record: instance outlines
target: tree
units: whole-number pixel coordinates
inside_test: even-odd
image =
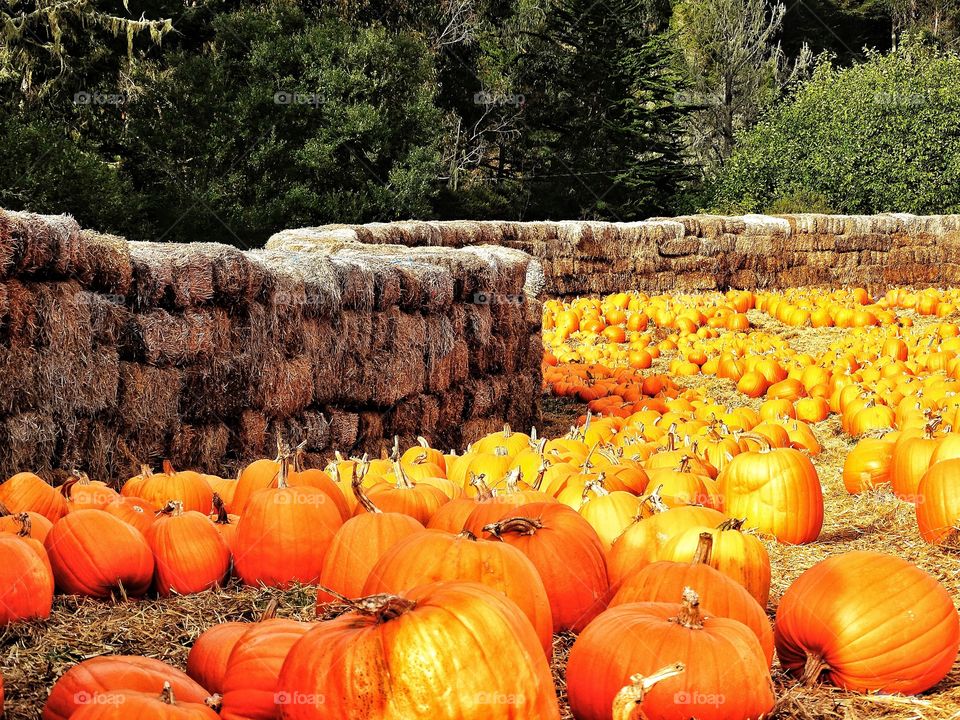
[[[869,53],[867,61],[844,69],[822,60],[810,80],[799,87],[789,101],[777,105],[741,141],[716,181],[714,206],[718,211],[761,212],[772,208],[802,210],[817,206],[847,213],[910,212],[920,214],[960,212],[960,54],[907,43],[888,55]]]
[[[737,134],[753,125],[762,110],[809,61],[809,49],[803,51],[792,72],[788,72],[786,59],[775,39],[781,27],[785,11],[783,3],[774,4],[768,11],[766,0],[680,0],[674,10],[672,25],[678,36],[681,60],[690,89],[686,97],[693,110],[687,127],[694,156],[707,168],[722,164],[733,150]]]

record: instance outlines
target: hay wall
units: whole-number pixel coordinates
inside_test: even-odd
[[[617,292],[628,288],[649,291],[779,288],[794,286],[860,284],[875,292],[892,285],[960,285],[960,216],[889,214],[873,216],[798,215],[725,217],[700,215],[626,223],[586,222],[406,222],[349,226],[337,225],[284,231],[272,237],[269,247],[289,247],[316,240],[326,243],[392,243],[410,246],[464,247],[476,244],[499,245],[524,250],[539,261],[546,295],[563,296]],[[536,266],[532,266],[531,287],[535,287]]]
[[[397,434],[406,445],[422,434],[440,448],[460,447],[507,421],[522,429],[539,420],[541,302],[524,291],[531,259],[522,252],[504,247],[422,248],[367,246],[354,242],[244,252],[218,244],[181,245],[136,243],[82,229],[71,218],[0,211],[0,478],[28,468],[54,480],[59,472],[79,467],[95,478],[129,478],[138,459],[156,464],[162,458],[205,471],[232,474],[242,461],[272,454],[276,430],[325,458],[331,449],[379,452]]]

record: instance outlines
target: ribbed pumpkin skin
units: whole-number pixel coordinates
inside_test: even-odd
[[[700,533],[709,532],[713,539],[711,556],[708,564],[744,587],[764,609],[767,606],[771,580],[771,566],[768,552],[762,542],[754,535],[742,532],[736,529],[721,529],[702,526],[695,528],[691,528],[676,536],[667,543],[660,554],[660,559],[678,562],[691,562],[696,554]]]
[[[627,491],[613,491],[608,494],[591,498],[579,508],[578,512],[587,520],[596,531],[601,541],[605,553],[609,552],[614,542],[634,521],[641,511],[640,498]]]
[[[146,538],[155,559],[154,587],[162,598],[175,593],[183,595],[204,591],[221,583],[229,573],[231,556],[228,546],[208,517],[196,511],[189,511],[181,514],[160,515],[147,531]]]
[[[220,717],[226,720],[270,720],[279,717],[277,679],[287,655],[296,642],[312,629],[313,624],[285,619],[270,619],[249,626],[249,630],[239,639],[230,654],[223,680],[223,701]]]
[[[416,533],[424,531],[424,526],[408,514],[392,513],[363,513],[348,520],[336,533],[326,554],[319,584],[352,599],[361,597],[363,589],[371,570],[388,550],[404,539]],[[318,605],[331,601],[333,597],[319,587],[317,597]]]
[[[437,530],[427,530],[404,539],[385,553],[370,573],[362,594],[399,593],[422,584],[440,581],[456,581],[479,582],[502,592],[522,609],[536,630],[544,650],[549,658],[552,653],[552,618],[547,592],[535,566],[521,551],[502,542],[471,539],[462,535],[453,535]]]
[[[45,553],[37,552],[37,547],[31,547],[30,542],[11,534],[0,535],[0,627],[12,623],[35,618],[44,619],[49,617],[53,601],[54,580],[51,567]]]
[[[103,509],[144,533],[154,523],[157,507],[143,499],[135,496],[120,496]]]
[[[89,509],[70,513],[55,524],[46,539],[45,544],[58,589],[65,593],[107,598],[122,584],[127,596],[139,596],[145,594],[151,586],[154,569],[153,555],[142,533],[133,527],[103,510]]]
[[[715,527],[726,520],[725,514],[713,509],[696,506],[686,506],[670,509],[639,521],[627,528],[613,544],[607,556],[607,568],[611,588],[615,589],[623,579],[643,567],[657,560],[663,547],[671,538],[692,527],[708,526]]]
[[[136,656],[99,656],[74,666],[60,677],[52,689],[43,711],[43,720],[68,720],[81,706],[80,700],[111,691],[129,690],[152,693],[165,682],[169,682],[177,699],[182,702],[203,703],[210,693],[181,671],[156,659]]]
[[[417,605],[391,620],[353,612],[320,624],[293,647],[280,674],[279,691],[291,700],[282,713],[284,720],[316,720],[320,718],[348,718],[352,720],[408,720],[421,717],[433,720],[557,720],[560,716],[549,667],[539,646],[537,635],[520,608],[497,591],[474,583],[444,582],[427,584],[402,594]],[[308,698],[322,699],[322,705],[302,701]],[[451,667],[463,669],[451,675]],[[376,678],[389,678],[389,682],[378,682]]]
[[[129,691],[110,692],[108,697],[103,702],[85,705],[71,716],[71,720],[216,720],[219,716],[212,709],[201,703],[187,703],[177,700],[172,704],[168,704],[159,698],[159,691],[149,693]]]
[[[30,537],[36,540],[42,544],[53,525],[45,516],[35,512],[30,511],[26,511],[31,523]],[[8,533],[19,534],[23,526],[18,518],[20,513],[17,514],[0,516],[0,533]]]
[[[255,461],[246,466],[240,473],[231,503],[229,508],[231,513],[242,515],[252,494],[260,490],[270,488],[280,469],[279,461],[263,458]]]
[[[264,585],[284,588],[295,582],[308,584],[316,582],[320,575],[325,554],[335,534],[342,524],[340,513],[328,496],[320,490],[312,487],[286,487],[281,489],[268,488],[255,492],[247,503],[238,523],[234,545],[236,574],[248,585]]]
[[[397,512],[409,515],[425,526],[435,512],[451,499],[437,487],[422,483],[412,487],[398,487],[385,482],[375,484],[367,489],[367,494],[370,500],[384,512]],[[354,516],[368,512],[359,503],[354,510]]]
[[[685,663],[687,669],[681,674],[658,683],[648,694],[642,706],[643,713],[651,720],[742,720],[756,718],[772,709],[775,700],[764,656],[755,635],[741,623],[724,617],[707,617],[701,630],[690,629],[671,621],[681,610],[680,604],[644,602],[613,606],[597,617],[579,636],[571,649],[566,674],[568,697],[576,720],[610,720],[613,700],[619,690],[629,684],[631,674],[650,675],[665,666],[679,661]],[[677,702],[677,698],[687,698],[691,702]]]
[[[960,474],[960,459],[948,459],[931,466],[922,477],[918,489],[919,500],[916,504],[916,514],[918,527],[920,534],[926,542],[934,544],[956,543],[956,533],[955,527],[960,519],[960,484],[956,481]]]
[[[778,448],[769,451],[746,452],[736,455],[719,478],[719,486],[725,512],[731,517],[746,518],[745,526],[775,536],[779,542],[787,544],[803,544],[815,541],[819,535],[823,522],[823,495],[817,472],[808,458],[799,451],[791,448]]]
[[[940,438],[920,436],[901,436],[896,443],[893,451],[890,477],[892,490],[899,498],[912,502],[917,502],[919,482],[930,465],[931,458],[937,449]]]
[[[174,471],[169,463],[165,463],[163,472],[153,474],[145,478],[138,486],[134,486],[135,492],[132,493],[159,507],[163,507],[170,501],[182,502],[184,510],[193,510],[204,513],[210,512],[212,502],[213,490],[203,476],[193,471]]]
[[[894,445],[893,441],[880,438],[864,438],[850,451],[845,460],[842,475],[845,488],[851,494],[857,494],[889,483],[893,454]]]
[[[560,503],[535,503],[512,509],[505,508],[500,520],[517,517],[534,520],[543,526],[528,534],[525,530],[504,532],[499,535],[502,541],[520,550],[536,567],[545,587],[550,604],[554,633],[566,630],[580,631],[606,607],[609,588],[602,544],[593,527],[575,511]]]
[[[32,511],[41,514],[54,523],[68,513],[67,501],[60,492],[55,489],[38,476],[29,472],[22,472],[11,477],[0,485],[0,502],[4,505],[13,513]]]
[[[197,638],[187,658],[186,671],[189,676],[212,693],[222,693],[224,679],[230,654],[237,643],[251,627],[251,623],[228,622],[212,626]]]
[[[821,657],[828,668],[822,677],[840,687],[861,692],[916,694],[935,686],[949,671],[960,648],[960,623],[950,595],[933,577],[910,563],[895,556],[867,551],[851,551],[822,561],[801,575],[783,595],[777,612],[775,630],[777,653],[784,668],[796,674],[802,673],[809,654]]]
[[[751,629],[758,639],[769,667],[774,653],[774,636],[771,624],[763,609],[745,588],[708,565],[701,563],[659,561],[647,566],[625,580],[609,603],[610,608],[630,603],[645,602],[669,602],[671,598],[681,597],[685,587],[690,587],[699,595],[701,606],[705,614],[728,618],[739,621]]]
[[[453,499],[441,506],[430,518],[425,528],[442,530],[454,534],[461,532],[467,519],[477,507],[479,501],[475,498],[462,497]],[[497,502],[495,498],[489,502]]]

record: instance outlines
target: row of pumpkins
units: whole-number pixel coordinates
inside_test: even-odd
[[[45,718],[129,718],[130,702],[181,708],[191,717],[211,717],[205,699],[227,718],[412,717],[458,717],[551,718],[559,715],[548,663],[555,631],[578,632],[565,675],[571,707],[577,718],[747,718],[768,712],[774,701],[769,671],[775,647],[784,667],[810,680],[822,678],[853,690],[916,693],[935,685],[953,664],[960,637],[951,598],[932,577],[900,559],[875,553],[850,553],[820,562],[789,588],[778,608],[775,630],[766,618],[771,566],[764,543],[743,524],[789,544],[815,541],[823,521],[820,481],[806,453],[788,446],[774,421],[751,424],[748,409],[728,419],[737,429],[705,422],[710,442],[692,447],[677,430],[716,405],[695,391],[683,391],[641,429],[616,418],[591,418],[567,437],[544,440],[505,428],[478,441],[462,456],[446,455],[422,443],[391,459],[338,459],[325,470],[302,468],[290,448],[251,464],[233,481],[182,470],[144,471],[117,491],[78,474],[59,491],[25,472],[0,485],[0,500],[9,512],[0,521],[0,623],[48,617],[54,590],[99,597],[201,592],[234,575],[247,584],[286,587],[295,582],[318,584],[318,611],[335,601],[351,609],[334,620],[313,624],[270,618],[254,625],[230,623],[213,627],[196,641],[187,674],[142,658],[95,658],[68,671],[50,693]]]

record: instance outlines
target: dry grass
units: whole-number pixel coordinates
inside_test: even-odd
[[[12,627],[0,634],[0,669],[6,681],[8,720],[37,719],[50,686],[70,665],[97,654],[142,653],[183,667],[191,644],[202,631],[220,621],[256,619],[272,597],[280,598],[280,616],[312,619],[315,595],[311,587],[282,591],[244,588],[234,583],[220,591],[180,598],[111,603],[57,596],[50,621]],[[960,556],[928,546],[917,535],[913,506],[881,491],[851,498],[845,491],[840,477],[843,461],[853,442],[841,433],[836,417],[814,426],[824,451],[814,460],[824,488],[825,522],[819,541],[807,546],[789,547],[768,543],[773,569],[770,608],[771,618],[785,589],[805,570],[829,555],[856,549],[880,550],[908,559],[938,578],[956,598],[960,598]],[[783,675],[776,664],[773,672],[779,700],[772,718],[783,720],[858,720],[867,718],[941,720],[960,717],[960,665],[935,689],[917,698],[867,696],[844,692],[828,686],[802,687]],[[750,313],[755,326],[786,336],[796,349],[814,353],[824,349],[841,331],[830,329],[789,329],[758,313]],[[550,437],[566,433],[571,423],[583,410],[582,404],[545,396],[540,431]],[[553,671],[565,720],[572,717],[565,700],[564,666],[575,636],[567,633],[555,637]],[[733,404],[758,404],[736,393],[730,381],[694,377],[684,382],[704,385],[716,399]],[[667,358],[659,359],[652,372],[664,372]]]

